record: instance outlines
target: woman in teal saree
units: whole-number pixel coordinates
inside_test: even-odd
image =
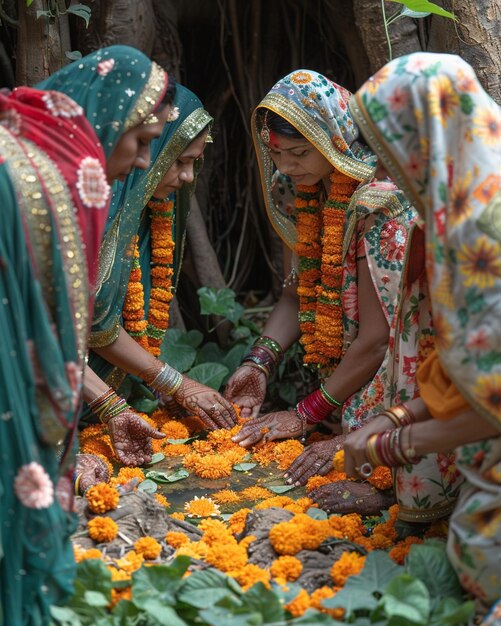
[[[63,601],[71,592],[74,562],[69,537],[76,524],[72,508],[73,445],[81,402],[81,381],[93,304],[97,253],[107,213],[110,191],[108,183],[125,167],[131,167],[138,157],[139,143],[161,133],[161,116],[146,128],[143,123],[161,102],[167,81],[164,71],[155,68],[157,92],[145,106],[140,102],[153,71],[153,64],[138,51],[122,47],[98,52],[101,61],[114,59],[118,70],[121,64],[138,93],[120,110],[117,105],[122,95],[108,62],[100,71],[95,55],[81,61],[78,73],[81,81],[95,84],[94,95],[107,91],[109,104],[116,104],[111,121],[97,105],[95,119],[106,121],[107,131],[97,136],[86,118],[90,111],[62,93],[20,87],[8,95],[0,94],[0,195],[2,202],[0,233],[0,446],[2,469],[0,480],[0,622],[6,626],[50,624],[50,605]],[[107,142],[105,152],[99,140]]]

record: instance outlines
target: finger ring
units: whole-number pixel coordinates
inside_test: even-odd
[[[215,405],[214,403],[211,407],[211,412],[215,412],[217,407],[216,403]]]
[[[355,469],[362,477],[367,478],[371,476],[373,472],[373,468],[371,464],[369,462],[365,462],[357,469],[356,467]]]

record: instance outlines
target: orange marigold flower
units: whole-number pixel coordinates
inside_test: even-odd
[[[363,568],[365,564],[365,557],[355,552],[344,552],[339,560],[334,563],[330,572],[335,585],[342,587],[350,576],[358,574]]]
[[[164,495],[159,493],[155,493],[155,498],[159,504],[160,504],[166,508],[170,507],[170,504],[167,499]]]
[[[142,554],[136,553],[133,549],[124,555],[121,559],[116,559],[115,562],[116,567],[130,574],[135,571],[136,571],[142,566],[144,559]]]
[[[215,544],[226,544],[224,543],[236,544],[236,540],[224,523],[219,520],[209,519],[204,519],[199,527],[203,532],[202,540],[208,545],[211,546]]]
[[[196,458],[187,461],[185,456],[185,464],[188,462],[193,468],[194,473],[199,477],[213,480],[225,477],[230,476],[232,472],[233,463],[231,459],[222,454],[210,454],[203,456],[198,454]],[[192,453],[190,457],[195,456]]]
[[[274,452],[274,458],[278,465],[279,469],[286,470],[292,463],[304,450],[304,446],[300,441],[293,439],[286,440],[275,445]]]
[[[91,438],[101,437],[105,432],[106,428],[105,424],[93,424],[80,431],[78,436],[81,444]]]
[[[244,530],[246,522],[247,515],[252,511],[248,508],[242,508],[231,516],[228,521],[230,530],[231,530],[232,534],[240,534]]]
[[[157,540],[150,536],[146,536],[138,539],[134,544],[134,548],[137,554],[141,554],[145,559],[149,560],[153,560],[159,557],[161,553],[162,549],[161,545]]]
[[[257,583],[261,582],[268,588],[270,588],[270,574],[268,572],[257,565],[248,563],[238,570],[229,572],[230,575],[236,579],[244,591],[250,588]]]
[[[306,512],[308,509],[313,508],[318,508],[318,505],[311,500],[311,499],[307,497],[297,499],[295,504],[302,508],[302,512]]]
[[[311,492],[319,487],[330,483],[331,481],[325,476],[314,475],[309,479],[306,484],[306,489],[307,493]]]
[[[188,517],[203,517],[216,516],[220,515],[220,511],[218,505],[210,498],[204,496],[200,497],[196,496],[190,501],[185,503],[185,511]]]
[[[344,470],[344,451],[345,450],[341,449],[334,454],[333,459],[333,466],[335,470],[339,472],[343,472]]]
[[[295,555],[302,549],[303,545],[302,529],[300,525],[289,522],[280,522],[270,529],[269,534],[269,539],[274,551],[281,555]]]
[[[176,549],[185,544],[190,542],[189,538],[183,532],[173,531],[168,531],[165,536],[165,541],[171,546]]]
[[[387,490],[393,488],[393,478],[392,471],[387,467],[383,466],[379,466],[374,469],[372,474],[367,480],[368,482],[378,489],[383,490]]]
[[[301,590],[294,600],[285,605],[285,609],[294,617],[299,617],[305,613],[311,605],[310,597],[307,591],[303,589]]]
[[[364,548],[367,552],[370,552],[375,549],[371,541],[370,537],[360,536],[353,541],[357,544]]]
[[[270,570],[272,576],[276,578],[282,578],[288,581],[294,581],[300,576],[303,566],[300,560],[293,556],[281,556],[272,562]]]
[[[108,564],[107,569],[111,574],[112,581],[123,580],[130,580],[130,574],[127,572],[110,565],[109,566]]]
[[[81,452],[87,454],[94,454],[98,456],[103,456],[109,459],[115,459],[115,456],[110,437],[109,435],[103,435],[99,437],[90,438],[81,443],[80,448]]]
[[[213,444],[206,440],[195,440],[191,445],[194,452],[201,454],[210,454],[214,452]]]
[[[102,517],[98,516],[88,521],[87,525],[89,536],[95,541],[99,543],[112,541],[117,536],[118,530],[118,526],[115,521],[108,517]]]
[[[118,589],[113,588],[111,591],[111,606],[114,607],[118,603],[123,600],[132,600],[132,591],[131,587],[126,587]]]
[[[219,544],[219,543],[209,547],[205,559],[209,564],[223,572],[227,572],[231,570],[236,570],[240,569],[246,565],[248,559],[247,554],[247,550],[243,547],[237,544]]]
[[[177,549],[176,556],[182,556],[180,555],[188,556],[195,559],[202,560],[206,558],[209,548],[203,541],[193,542],[189,541],[189,542],[183,544]]]
[[[212,494],[212,498],[219,504],[225,504],[238,502],[241,499],[239,494],[232,490],[226,489]]]
[[[240,492],[242,499],[247,500],[256,500],[268,498],[273,496],[271,491],[263,487],[257,485],[246,488]]]
[[[404,540],[396,544],[389,552],[389,556],[398,564],[403,565],[412,545],[417,544],[423,543],[423,540],[417,537],[413,536],[407,536]]]
[[[199,433],[204,432],[206,428],[204,424],[197,415],[192,415],[182,418],[182,422],[188,429],[190,433],[190,436],[192,436]]]
[[[124,484],[130,481],[131,479],[136,478],[141,482],[145,480],[145,476],[144,472],[141,468],[137,467],[121,467],[116,477],[117,484]]]
[[[242,539],[238,544],[246,549],[248,549],[249,545],[256,540],[256,536],[254,535],[248,535]]]
[[[315,590],[311,595],[311,607],[321,612],[329,615],[335,619],[340,620],[344,617],[344,608],[339,608],[331,609],[323,607],[323,601],[335,595],[336,591],[335,589],[325,586],[323,586]]]
[[[185,439],[189,437],[189,432],[187,427],[183,424],[178,421],[174,420],[168,420],[163,423],[160,427],[161,432],[165,434],[168,439]],[[152,418],[155,419],[155,417]]]
[[[92,549],[83,550],[78,556],[75,560],[78,562],[85,560],[94,559],[102,559],[103,555],[101,551],[99,549],[95,548],[90,548]]]
[[[110,510],[115,510],[119,502],[120,496],[118,491],[115,487],[111,486],[106,483],[99,483],[94,485],[87,490],[85,494],[88,504],[90,510],[95,513],[104,513]]]
[[[271,441],[267,441],[258,444],[252,448],[252,456],[254,461],[258,462],[261,466],[265,467],[269,465],[274,459],[274,454],[275,442]]]
[[[186,444],[171,444],[167,443],[162,446],[163,453],[167,456],[184,456],[190,453],[191,449],[190,445]]]
[[[254,508],[260,510],[274,507],[281,508],[285,508],[286,506],[294,504],[294,500],[287,496],[274,496],[263,501],[257,504]]]
[[[170,514],[170,516],[174,519],[181,520],[179,521],[184,521],[186,516],[185,515],[184,513],[178,512],[175,512]]]

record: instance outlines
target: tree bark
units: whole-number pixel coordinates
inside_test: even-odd
[[[17,84],[32,86],[38,82],[43,80],[69,62],[64,53],[71,50],[68,14],[60,14],[55,20],[49,20],[43,17],[36,19],[37,11],[46,10],[42,0],[34,0],[30,7],[26,7],[26,0],[19,0],[18,7],[19,21],[16,60],[16,80]],[[59,0],[58,4],[61,11],[66,9],[64,0]]]
[[[433,16],[428,46],[429,50],[453,53],[460,56],[472,65],[483,86],[493,99],[501,104],[501,6],[497,0],[475,0],[475,2],[461,2],[457,0],[444,0],[443,4],[444,8],[453,11],[457,18],[457,23],[437,16]]]

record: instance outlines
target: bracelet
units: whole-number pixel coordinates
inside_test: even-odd
[[[306,415],[302,412],[298,404],[295,409],[296,417],[301,421],[302,427],[302,435],[300,439],[301,442],[304,443],[306,442],[306,427],[307,419]]]
[[[183,380],[183,375],[179,372],[167,364],[164,365],[155,377],[149,384],[150,387],[164,395],[174,396],[181,385]]]
[[[270,377],[274,372],[278,362],[277,356],[268,350],[260,346],[254,345],[247,354],[243,356],[242,363],[250,361],[262,366],[267,370],[268,377]]]
[[[339,401],[329,394],[322,383],[320,386],[320,390],[325,399],[332,405],[335,407],[340,407],[344,404],[343,403]]]
[[[257,363],[252,360],[248,360],[244,361],[240,364],[257,369],[265,374],[266,378],[269,378],[270,374],[270,370],[260,363]]]
[[[400,427],[370,436],[366,444],[366,455],[368,459],[373,466],[382,465],[389,467],[398,467],[418,463],[421,459],[417,454],[411,443],[411,424],[404,427]],[[403,447],[404,434],[407,434],[408,443],[407,447]]]
[[[80,495],[79,492],[79,487],[80,481],[82,477],[82,474],[78,474],[75,479],[74,484],[74,491],[76,496]]]
[[[296,410],[299,411],[303,417],[304,416],[308,424],[315,424],[320,422],[327,418],[332,412],[335,407],[325,398],[320,389],[317,389],[297,403]]]
[[[130,408],[126,401],[122,398],[120,398],[111,388],[96,398],[88,404],[90,410],[102,423],[106,424],[114,417],[125,410]]]
[[[277,359],[277,363],[282,360],[283,356],[283,349],[277,341],[272,338],[268,336],[262,335],[256,339],[253,345],[256,346],[263,346],[269,349],[275,354]]]

